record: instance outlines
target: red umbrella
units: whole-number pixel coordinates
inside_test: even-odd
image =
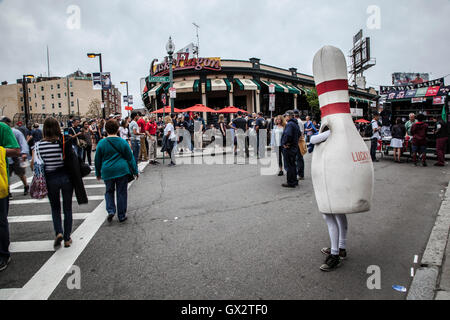
[[[151,113],[154,114],[164,114],[162,113],[170,114],[171,112],[171,107],[167,106],[165,107],[160,109],[153,112]],[[174,107],[174,112],[177,113],[181,113],[182,111],[182,110],[175,108]]]
[[[357,123],[370,123],[370,121],[364,119],[360,119],[355,121]]]
[[[204,112],[213,113],[217,113],[217,111],[206,106],[199,104],[195,105],[195,106],[182,110],[182,112]]]
[[[237,108],[233,106],[228,106],[230,107],[227,107],[221,110],[218,110],[217,113],[236,113],[240,111],[244,113],[248,113],[247,111]]]

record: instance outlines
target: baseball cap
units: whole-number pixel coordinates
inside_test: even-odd
[[[9,123],[7,124],[11,123],[11,119],[6,116],[4,116],[0,118],[0,122]]]
[[[18,123],[17,121],[17,125],[20,126],[23,124],[20,120]]]
[[[285,116],[294,116],[295,112],[292,110],[288,110],[287,112],[286,110]]]

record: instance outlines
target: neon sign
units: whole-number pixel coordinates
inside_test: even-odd
[[[204,69],[216,71],[221,71],[221,58],[189,58],[189,53],[178,53],[176,58],[173,59],[173,71],[180,70],[193,69],[199,71]],[[160,64],[154,64],[159,60],[155,59],[152,62],[150,70],[150,76],[160,76],[164,75],[169,74],[169,68],[170,66],[168,58],[166,57],[164,62]]]

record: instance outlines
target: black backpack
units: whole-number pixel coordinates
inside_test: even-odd
[[[364,130],[364,133],[365,137],[372,137],[373,134],[372,123],[368,124],[366,124],[366,126]]]

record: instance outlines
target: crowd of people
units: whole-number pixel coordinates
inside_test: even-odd
[[[394,150],[394,161],[397,163],[402,163],[401,156],[408,151],[415,166],[418,166],[420,161],[425,168],[427,165],[427,154],[428,138],[430,133],[435,136],[436,142],[436,148],[437,162],[433,165],[438,166],[445,166],[445,156],[449,135],[448,122],[440,118],[431,118],[430,120],[433,125],[433,130],[429,133],[429,125],[424,114],[420,113],[418,115],[411,113],[407,122],[404,124],[401,118],[396,118],[393,125],[384,125],[384,123],[380,123],[380,113],[374,112],[370,127],[371,133],[371,156],[374,163],[379,161],[376,157],[376,153],[379,148],[379,143],[386,137],[391,140],[389,146]]]
[[[262,142],[260,131],[267,132],[267,140],[278,159],[278,176],[286,176],[285,188],[296,188],[305,176],[304,155],[328,137],[329,132],[319,135],[320,125],[308,116],[302,118],[299,110],[291,110],[282,115],[267,117],[262,113],[226,115],[220,114],[207,125],[201,113],[171,114],[162,117],[155,114],[145,115],[133,111],[130,116],[122,119],[120,114],[114,114],[105,119],[82,119],[71,116],[65,125],[52,118],[46,118],[42,128],[38,123],[27,126],[18,121],[15,128],[8,117],[0,118],[0,156],[6,170],[1,172],[0,196],[7,194],[0,201],[0,271],[5,269],[10,261],[9,246],[9,232],[7,220],[9,201],[13,196],[9,191],[8,177],[14,173],[23,182],[25,196],[34,192],[27,181],[26,169],[29,165],[36,173],[35,165],[42,161],[45,175],[46,188],[45,193],[50,203],[55,234],[54,249],[72,246],[72,199],[74,191],[79,204],[86,204],[88,200],[82,178],[89,173],[93,164],[97,179],[105,182],[105,197],[108,221],[112,222],[116,214],[120,223],[127,221],[127,187],[130,182],[139,178],[138,162],[145,161],[158,166],[158,146],[170,160],[169,166],[176,166],[175,152],[193,152],[204,148],[205,133],[210,130],[209,137],[221,136],[223,147],[232,146],[235,157],[241,149],[249,158],[250,136],[255,136],[257,157],[262,157],[266,151],[266,141]],[[428,126],[422,114],[417,115],[411,114],[408,122],[404,124],[398,118],[392,127],[388,128],[392,135],[390,145],[394,150],[394,161],[399,162],[405,145],[409,143],[413,161],[417,165],[419,158],[426,167],[426,151]],[[445,166],[445,150],[448,139],[448,124],[440,119],[432,119],[436,124],[437,151],[438,159],[436,166]],[[380,114],[375,111],[370,127],[372,161],[377,162],[376,153],[379,141],[386,130],[379,122]],[[336,261],[323,264],[321,269],[327,271],[336,267]],[[327,253],[331,248],[324,248],[322,252]],[[60,218],[64,213],[64,223]]]

